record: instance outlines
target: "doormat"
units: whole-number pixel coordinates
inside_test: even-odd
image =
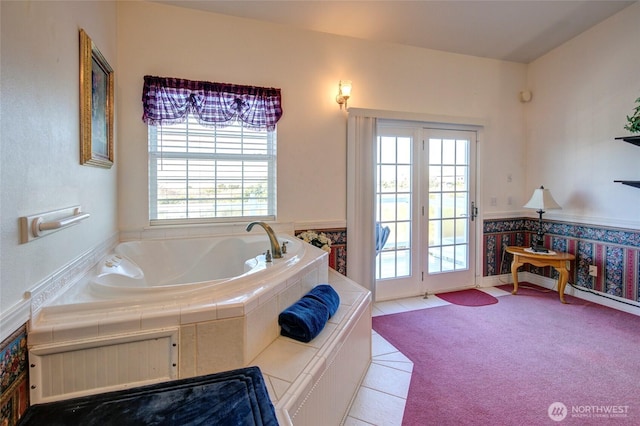
[[[498,302],[498,299],[482,291],[475,289],[469,289],[465,290],[443,293],[436,294],[436,296],[448,302],[456,305],[476,307],[494,304]]]

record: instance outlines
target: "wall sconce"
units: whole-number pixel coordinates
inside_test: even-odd
[[[350,97],[351,92],[352,88],[352,82],[349,80],[340,80],[339,85],[339,92],[336,97],[336,101],[340,106],[341,110],[344,103],[345,111],[347,108],[347,102]]]

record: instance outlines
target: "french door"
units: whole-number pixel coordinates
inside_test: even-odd
[[[475,286],[475,155],[476,133],[472,131],[427,128],[415,125],[381,122],[378,127],[376,151],[376,182],[375,191],[376,221],[380,229],[388,228],[388,237],[383,246],[377,248],[375,269],[376,287],[376,300],[382,300],[458,289]]]

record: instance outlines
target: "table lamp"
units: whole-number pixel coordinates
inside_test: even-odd
[[[536,209],[538,214],[539,214],[538,229],[536,237],[536,242],[532,241],[531,248],[536,252],[546,252],[550,251],[543,246],[544,237],[544,233],[542,221],[542,216],[545,210],[554,209],[561,209],[561,207],[553,198],[549,190],[542,187],[535,189],[531,199],[522,207],[532,209]]]

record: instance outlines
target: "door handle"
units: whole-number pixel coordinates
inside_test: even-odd
[[[478,209],[475,205],[475,202],[472,201],[471,204],[471,221],[474,221],[478,214]]]

